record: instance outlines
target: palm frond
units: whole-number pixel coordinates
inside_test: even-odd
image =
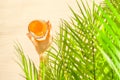
[[[116,17],[120,16],[119,15],[118,12],[114,12],[116,11],[114,7],[110,5],[112,4],[106,0],[107,2],[105,3],[109,5],[106,7],[110,6],[110,9],[105,9],[105,7],[97,6],[93,2],[93,10],[90,9],[89,6],[86,7],[83,2],[82,0],[81,0],[83,8],[82,10],[80,3],[79,5],[79,1],[77,1],[77,4],[82,15],[82,17],[80,13],[76,13],[71,7],[69,7],[72,13],[73,13],[73,16],[70,23],[65,20],[62,21],[63,24],[61,25],[59,39],[55,42],[59,49],[54,48],[53,51],[54,49],[56,53],[49,52],[51,56],[52,55],[53,55],[57,56],[55,57],[50,56],[55,59],[52,60],[52,62],[57,63],[54,71],[57,71],[53,73],[60,73],[58,74],[54,74],[56,75],[56,79],[60,79],[61,80],[61,76],[59,75],[62,75],[62,79],[73,79],[75,80],[86,79],[84,80],[89,79],[93,80],[100,79],[98,80],[104,79],[106,78],[107,80],[112,79],[119,79],[117,78],[116,78],[114,73],[116,72],[119,76],[118,68],[119,67],[116,68],[114,63],[111,57],[110,56],[106,54],[103,54],[104,50],[102,51],[101,52],[101,48],[106,48],[105,46],[107,46],[106,43],[102,43],[104,42],[99,40],[103,39],[105,39],[105,41],[109,42],[107,38],[106,39],[106,34],[104,37],[103,34],[98,30],[101,30],[101,24],[105,29],[105,27],[108,28],[107,26],[112,25],[111,26],[110,29],[107,30],[107,33],[109,33],[113,36],[117,38],[115,38],[117,44],[119,43],[119,39],[117,39],[118,34],[119,30],[117,26],[119,19],[118,20],[116,25],[114,22],[109,16],[113,16],[110,14],[108,12],[107,14],[103,13],[109,11],[111,13],[111,10]],[[117,56],[119,56],[119,54],[116,55],[116,51],[117,53],[119,49],[115,49],[117,48],[112,46],[111,50],[116,50],[114,54]],[[102,45],[102,44],[104,45],[99,48],[97,48],[98,44]],[[118,60],[115,60],[117,65],[118,66],[119,62]],[[111,53],[110,55],[113,55],[112,52],[112,51],[107,51],[108,49],[106,51]],[[101,38],[99,39],[98,38],[98,35],[99,33],[102,37],[99,36]],[[96,47],[96,43],[97,39],[99,42]],[[115,30],[116,34],[113,34]],[[113,45],[112,43],[109,45]],[[59,43],[59,44],[56,43],[60,42]],[[116,59],[115,56],[114,59]],[[85,12],[86,14],[83,13]],[[107,19],[107,23],[106,21]],[[112,28],[112,32],[111,30]],[[100,49],[100,53],[99,51]],[[111,66],[112,64],[112,68]],[[67,74],[67,78],[66,76]]]
[[[30,58],[25,57],[25,54],[20,44],[18,43],[17,42],[15,46],[14,46],[18,54],[18,58],[19,57],[21,63],[18,62],[18,63],[23,71],[25,76],[24,76],[26,80],[38,80],[38,72],[37,68],[36,68],[34,63],[30,60]]]
[[[101,17],[100,15],[98,16],[100,23],[101,27],[102,25],[102,30],[99,31],[99,33],[98,40],[100,44],[101,45],[98,45],[102,47],[98,47],[102,54],[105,58],[113,71],[114,75],[113,74],[113,79],[117,79],[116,80],[120,79],[120,67],[119,69],[120,63],[120,57],[119,59],[120,53],[120,35],[119,31],[120,33],[120,28],[118,24],[120,24],[119,15],[120,17],[119,8],[117,5],[117,9],[115,5],[115,4],[119,4],[120,3],[115,3],[115,1],[118,2],[116,1],[118,0],[114,0],[114,3],[110,1],[106,0],[105,0],[106,6],[107,4],[107,10],[105,6],[103,10],[101,7],[98,7],[99,10],[101,14]]]
[[[82,14],[82,16],[79,15],[81,15],[80,13],[76,13],[71,7],[69,7],[72,13],[73,13],[73,17],[71,18],[71,22],[68,22],[65,20],[62,21],[62,26],[61,24],[59,38],[55,43],[57,45],[58,49],[57,50],[54,46],[53,49],[54,53],[50,51],[49,52],[50,55],[55,55],[55,57],[51,56],[53,58],[52,62],[54,62],[53,65],[55,62],[58,63],[52,66],[56,68],[55,69],[54,72],[55,76],[56,74],[56,79],[59,80],[68,80],[66,79],[75,80],[79,80],[84,79],[84,80],[88,79],[92,80],[95,79],[93,80],[104,78],[107,76],[101,76],[104,74],[108,75],[107,74],[109,73],[105,73],[102,69],[106,66],[106,68],[112,70],[106,65],[103,64],[107,62],[103,59],[103,58],[101,54],[97,52],[97,48],[94,42],[96,39],[95,34],[97,34],[95,28],[96,27],[98,26],[96,22],[97,22],[96,17],[94,16],[92,16],[92,10],[89,7],[89,6],[86,7],[82,0],[81,0],[83,8],[82,10],[81,6],[77,0],[77,4],[80,11]],[[96,9],[93,9],[94,12],[93,13],[96,14],[98,14],[97,13]],[[102,63],[102,66],[100,67],[97,65],[101,65]],[[83,13],[85,12],[86,14]],[[108,78],[110,77],[109,75]],[[56,67],[55,66],[58,66]],[[50,74],[49,75],[50,77]]]

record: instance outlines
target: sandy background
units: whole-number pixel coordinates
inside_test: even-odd
[[[69,18],[71,14],[69,9],[68,8],[67,4],[71,5],[74,9],[76,7],[75,2],[75,0],[1,0],[0,3],[0,80],[26,80],[19,75],[22,74],[21,68],[15,63],[15,60],[18,60],[15,55],[15,51],[13,45],[14,45],[14,41],[19,41],[23,47],[26,54],[27,55],[37,64],[38,64],[38,56],[32,44],[26,36],[27,31],[27,27],[30,21],[35,20],[33,19],[47,20],[45,21],[50,20],[51,23],[53,27],[53,31],[55,31],[59,25],[60,21],[60,18],[67,19]],[[91,3],[92,0],[86,0],[89,1],[89,5],[91,5],[92,1]],[[95,2],[99,3],[101,1],[99,0]]]

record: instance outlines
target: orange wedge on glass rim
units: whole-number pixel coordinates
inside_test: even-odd
[[[34,45],[36,49],[39,54],[43,53],[49,46],[51,42],[51,33],[50,35],[51,31],[51,25],[49,21],[48,22],[37,20],[32,21],[29,25],[28,28],[29,33],[27,35]]]
[[[29,24],[28,30],[34,38],[38,40],[41,39],[42,39],[47,36],[48,31],[48,27],[49,27],[46,22],[42,21],[35,20],[33,21]]]

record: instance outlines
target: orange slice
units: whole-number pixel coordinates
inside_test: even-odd
[[[33,33],[35,36],[42,37],[46,34],[47,30],[47,24],[43,21],[35,20],[31,22],[28,27],[29,32]]]

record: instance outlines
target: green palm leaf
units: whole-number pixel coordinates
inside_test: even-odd
[[[18,54],[18,56],[20,60],[21,63],[17,62],[20,66],[23,71],[24,71],[24,76],[25,74],[24,78],[27,80],[38,80],[38,73],[37,68],[36,68],[34,63],[28,58],[25,57],[24,52],[20,44],[19,43],[14,46]]]
[[[119,69],[120,63],[120,57],[119,59],[120,53],[120,30],[119,23],[120,25],[119,15],[120,17],[119,9],[119,5],[118,7],[119,2],[117,3],[116,4],[117,0],[114,0],[114,2],[111,0],[112,1],[105,0],[106,4],[107,8],[106,6],[103,10],[101,7],[98,8],[101,13],[102,17],[99,17],[98,15],[98,17],[100,21],[100,25],[102,26],[102,30],[100,30],[98,38],[98,40],[100,44],[99,46],[102,46],[97,48],[101,51],[101,52],[107,61],[113,71],[114,75],[113,74],[113,79],[117,80],[120,79],[120,67]]]
[[[112,75],[109,75],[106,74],[110,73],[112,74],[111,69],[109,66],[104,64],[105,63],[107,63],[103,58],[101,54],[99,53],[95,44],[96,38],[95,34],[97,34],[97,30],[96,29],[98,25],[98,17],[97,19],[95,15],[94,17],[91,13],[92,10],[89,7],[89,6],[86,7],[82,0],[81,0],[82,4],[82,5],[84,8],[82,10],[81,6],[77,0],[77,4],[81,13],[82,13],[82,16],[80,16],[80,13],[76,13],[71,7],[69,7],[72,13],[73,13],[73,17],[71,18],[71,22],[68,22],[65,20],[62,21],[62,24],[60,28],[60,32],[58,40],[54,43],[57,45],[58,49],[57,50],[54,46],[53,48],[53,52],[49,51],[49,53],[50,55],[54,55],[57,57],[53,57],[51,56],[53,58],[52,62],[56,62],[58,63],[52,66],[58,66],[52,69],[56,72],[53,73],[56,75],[56,79],[59,80],[82,80],[80,79],[85,80],[89,79],[92,80],[108,78],[109,80],[110,76],[112,77]],[[95,9],[94,9],[95,7],[94,7],[92,13],[96,14],[99,12]],[[110,72],[106,73],[103,68],[105,68],[109,70],[109,71]],[[95,5],[94,3],[93,6],[95,6]],[[102,76],[105,75],[106,75],[108,76]],[[85,12],[86,14],[83,13]],[[55,63],[50,63],[53,64]],[[97,66],[100,65],[102,66]],[[58,69],[60,70],[57,70]],[[57,74],[58,73],[60,74]],[[49,75],[50,77],[50,74]]]

